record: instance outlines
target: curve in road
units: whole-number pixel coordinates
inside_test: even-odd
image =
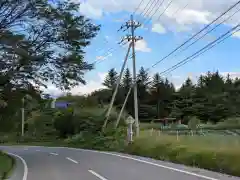
[[[81,179],[86,180],[147,180],[202,180],[240,180],[240,178],[225,175],[205,170],[194,168],[184,166],[141,157],[127,155],[118,153],[114,153],[80,149],[60,147],[23,146],[25,147],[17,146],[1,146],[0,149],[21,160],[24,167],[24,174],[16,175],[17,179],[26,180],[40,180],[44,179],[59,180],[67,180],[65,179],[77,180]]]

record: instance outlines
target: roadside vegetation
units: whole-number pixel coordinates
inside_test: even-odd
[[[10,176],[15,165],[15,161],[14,158],[0,151],[0,179],[2,180],[6,179]]]
[[[129,89],[133,84],[131,70],[126,68],[106,129],[102,129],[107,109],[117,82],[119,75],[114,68],[110,69],[103,83],[106,88],[98,90],[87,95],[73,95],[67,92],[56,99],[56,103],[70,104],[65,108],[61,107],[51,108],[53,101],[52,95],[42,92],[40,87],[46,87],[51,83],[65,92],[78,85],[83,85],[87,83],[84,77],[85,73],[94,69],[94,65],[85,61],[85,54],[84,49],[89,46],[100,30],[100,26],[96,25],[90,20],[78,13],[79,6],[71,1],[58,1],[36,0],[30,1],[20,0],[0,1],[0,75],[0,143],[8,145],[15,144],[21,144],[59,146],[65,146],[123,152],[204,168],[232,175],[240,176],[240,149],[239,145],[240,123],[240,78],[233,79],[228,75],[223,77],[220,72],[208,72],[198,78],[197,83],[188,78],[178,90],[170,81],[156,73],[151,78],[144,67],[140,67],[137,77],[137,82],[141,131],[140,137],[135,138],[132,144],[127,144],[127,128],[124,121],[129,116],[134,114],[133,93],[130,93],[123,116],[117,129],[114,125]],[[12,164],[9,157],[0,153],[0,169],[6,174],[11,170]],[[24,108],[25,119],[24,126],[24,136],[21,136],[21,108]],[[166,122],[166,118],[173,119],[172,123]]]

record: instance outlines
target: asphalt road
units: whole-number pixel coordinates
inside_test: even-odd
[[[32,147],[13,146],[9,147],[0,146],[0,149],[16,157],[17,161],[17,166],[11,179],[12,180],[80,180],[240,180],[239,178],[208,171],[160,161],[146,158],[127,155],[116,153],[102,152],[69,148]]]

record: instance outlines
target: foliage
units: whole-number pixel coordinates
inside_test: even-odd
[[[149,140],[150,136],[144,133],[139,138],[135,139],[134,143],[126,148],[126,152],[136,155],[143,156],[151,157],[157,159],[169,161],[197,167],[211,170],[232,175],[236,176],[240,176],[240,156],[239,152],[240,148],[239,144],[239,139],[231,137],[204,137],[192,136],[181,137],[177,140],[176,136],[168,136],[160,135],[162,136],[155,135]]]
[[[104,133],[98,132],[94,134],[85,131],[68,138],[64,141],[70,146],[83,148],[92,149],[103,150],[107,151],[111,150],[118,151],[123,151],[125,146],[126,134],[126,129],[124,128],[119,128],[115,130],[109,129],[107,129]]]
[[[1,180],[3,179],[7,179],[9,176],[11,172],[15,165],[15,161],[14,158],[0,151],[0,178]]]
[[[27,132],[26,136],[32,136],[37,138],[41,138],[45,136],[51,136],[56,137],[56,130],[54,129],[53,114],[53,113],[44,112],[38,111],[33,111],[27,120],[26,123],[27,129],[26,127]]]
[[[79,133],[87,131],[88,133],[92,134],[96,134],[100,132],[101,132],[105,117],[106,109],[95,107],[97,108],[78,108],[63,110],[56,113],[54,119],[54,126],[56,130],[61,138],[65,138],[69,136],[72,136]],[[113,123],[115,123],[117,119],[118,114],[117,112],[113,110],[109,117],[110,127],[113,127]],[[120,122],[122,123],[119,125],[124,125],[124,122],[123,117]]]
[[[10,1],[1,1],[0,4],[0,91],[0,110],[1,132],[3,129],[8,131],[13,130],[16,117],[15,117],[22,105],[22,98],[29,94],[34,99],[38,101],[41,99],[41,92],[38,87],[46,87],[46,83],[52,83],[62,89],[68,89],[79,84],[85,84],[84,76],[85,72],[93,69],[93,65],[84,61],[84,48],[88,46],[90,42],[97,34],[100,28],[99,26],[95,25],[88,19],[78,13],[79,9],[79,4],[64,0],[60,1],[33,0],[29,1],[21,0],[12,0]]]
[[[200,124],[200,120],[196,117],[192,117],[189,121],[188,123],[188,127],[192,130],[196,130],[197,129],[199,124]]]
[[[118,78],[118,74],[114,68],[110,69],[103,83],[103,85],[112,90],[116,87],[117,80]]]
[[[139,112],[139,118],[145,122],[147,118],[150,123],[151,119],[170,117],[181,119],[184,124],[188,124],[191,117],[196,117],[204,123],[210,122],[217,123],[225,119],[238,116],[240,115],[240,87],[240,79],[231,79],[229,75],[224,79],[218,72],[208,73],[199,77],[197,84],[194,84],[189,77],[177,91],[172,84],[166,79],[164,79],[157,73],[153,76],[152,81],[144,68],[141,68],[137,76],[138,82],[137,84],[138,88]],[[126,69],[115,103],[116,106],[121,106],[132,82],[132,78],[129,69]],[[126,111],[134,117],[133,102],[133,94],[131,91],[126,107]],[[102,104],[110,102],[111,95],[109,93],[106,98],[102,100]],[[99,90],[97,94],[101,94]],[[100,97],[104,97],[102,93]]]

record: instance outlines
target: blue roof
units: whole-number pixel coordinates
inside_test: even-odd
[[[70,103],[66,102],[56,102],[55,105],[55,107],[60,108],[67,108],[68,107]]]

